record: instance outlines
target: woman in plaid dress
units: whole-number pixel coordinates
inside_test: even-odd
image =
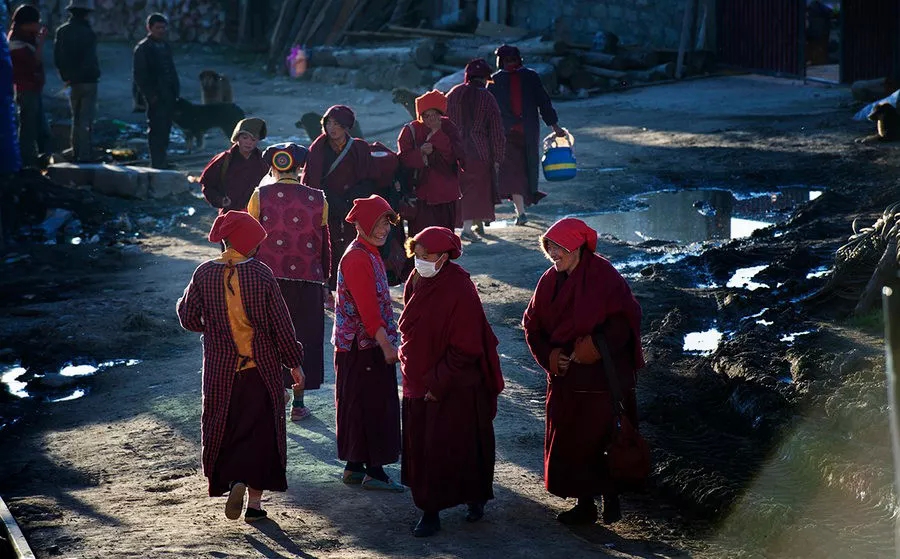
[[[203,263],[198,267],[176,307],[180,322],[185,329],[203,333],[203,406],[201,420],[202,463],[210,497],[229,494],[225,509],[226,518],[233,520],[239,518],[243,509],[244,493],[249,492],[245,519],[248,523],[267,516],[260,507],[263,490],[286,491],[286,437],[283,395],[282,365],[289,368],[298,388],[303,388],[304,378],[301,369],[302,347],[297,341],[287,308],[272,272],[267,266],[252,258],[266,234],[259,222],[245,212],[231,211],[217,217],[209,235],[210,242],[225,242],[226,249],[220,258]]]

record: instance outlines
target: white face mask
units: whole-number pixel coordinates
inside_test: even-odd
[[[437,262],[432,262],[416,257],[414,260],[415,268],[420,275],[425,278],[430,278],[434,276],[438,273]]]

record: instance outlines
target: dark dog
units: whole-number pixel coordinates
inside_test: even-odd
[[[245,112],[239,107],[232,103],[221,103],[205,105],[198,105],[179,97],[176,101],[173,122],[184,132],[188,151],[192,150],[194,142],[196,140],[198,149],[203,149],[205,142],[205,135],[208,130],[219,128],[229,141],[235,125],[245,117]]]
[[[209,104],[224,103],[228,104],[233,103],[233,97],[231,84],[228,77],[212,70],[204,70],[199,75],[201,86],[201,102],[205,105]]]

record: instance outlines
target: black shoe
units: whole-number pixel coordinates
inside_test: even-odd
[[[611,496],[603,496],[602,511],[602,519],[604,524],[612,524],[618,521],[622,518],[620,503],[618,495]]]
[[[415,527],[413,533],[415,537],[429,537],[435,535],[441,528],[439,514],[430,515],[426,513],[421,518]]]
[[[515,222],[515,225],[520,226],[522,226],[526,224],[528,220],[527,215],[524,213],[517,215]]]
[[[587,525],[595,523],[598,517],[596,505],[592,504],[582,505],[580,504],[567,511],[560,513],[557,517],[558,521],[566,525]]]
[[[246,511],[244,516],[245,522],[250,523],[263,519],[267,518],[267,513],[265,510],[248,507]]]
[[[483,518],[484,514],[484,508],[485,504],[481,502],[477,502],[473,503],[468,503],[468,511],[465,520],[468,522],[476,522]]]

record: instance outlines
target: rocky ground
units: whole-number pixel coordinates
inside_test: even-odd
[[[99,243],[11,244],[0,262],[0,372],[23,366],[30,399],[0,393],[0,489],[39,557],[388,557],[543,557],[812,556],[879,556],[889,550],[895,499],[891,491],[880,315],[850,316],[860,286],[834,267],[834,251],[849,238],[853,219],[869,225],[896,196],[897,150],[892,145],[856,142],[872,130],[849,120],[855,110],[848,90],[752,76],[729,76],[636,90],[557,105],[562,123],[576,135],[579,176],[574,181],[541,185],[550,196],[531,211],[527,227],[494,225],[483,243],[467,245],[460,263],[471,272],[499,339],[507,385],[497,418],[496,498],[481,525],[465,525],[462,511],[447,511],[442,534],[425,542],[409,535],[418,514],[408,495],[369,495],[341,485],[334,450],[333,371],[326,371],[327,386],[306,396],[315,417],[289,427],[289,491],[266,498],[272,521],[251,526],[224,520],[221,500],[205,498],[205,481],[199,470],[200,346],[196,336],[179,329],[173,307],[196,265],[217,253],[204,239],[214,214],[196,194],[165,201],[131,202],[94,195],[83,219],[86,239],[98,233]],[[612,527],[564,528],[552,517],[572,504],[548,495],[541,484],[544,377],[529,355],[518,323],[545,263],[536,238],[555,218],[582,213],[604,235],[598,249],[626,274],[644,310],[643,329],[648,365],[638,378],[642,428],[654,448],[655,471],[649,491],[624,499],[626,519]],[[264,76],[250,57],[198,47],[177,52],[185,97],[199,101],[198,72],[208,66],[231,75],[237,104],[269,121],[270,141],[307,137],[293,125],[300,115],[339,102],[356,107],[364,131],[398,129],[409,117],[386,93],[359,91]],[[130,112],[129,45],[103,44],[102,116],[138,124],[141,118]],[[717,330],[722,338],[706,352],[684,351],[686,335]],[[77,377],[56,374],[64,364],[106,364],[95,374]],[[728,240],[744,223],[730,218],[778,224],[742,239]],[[182,158],[184,171],[197,175],[205,160]],[[224,147],[224,138],[209,135],[209,149]],[[368,137],[395,144],[394,131]],[[512,217],[508,204],[500,208],[500,221]]]

